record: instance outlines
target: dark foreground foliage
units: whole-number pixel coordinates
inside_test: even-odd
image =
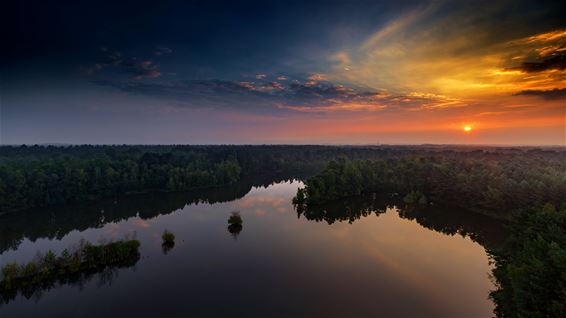
[[[104,245],[94,245],[82,242],[77,249],[72,252],[65,250],[58,257],[51,251],[26,264],[9,263],[2,266],[2,279],[0,283],[0,294],[4,303],[14,298],[20,292],[25,295],[31,295],[36,289],[48,289],[58,283],[62,284],[69,281],[75,281],[97,272],[107,269],[133,266],[140,259],[139,249],[140,243],[136,240],[126,240],[109,243]]]
[[[512,219],[514,213],[527,207],[541,206],[548,202],[558,207],[566,202],[566,160],[561,156],[544,156],[526,153],[522,156],[489,155],[485,154],[440,153],[432,155],[409,155],[377,160],[339,160],[330,162],[322,172],[306,180],[304,189],[299,189],[294,200],[295,204],[317,205],[339,199],[364,194],[394,192],[399,192],[404,198],[405,203],[411,205],[425,205],[431,202],[457,206],[503,219]]]
[[[544,209],[526,211],[519,216],[512,227],[510,236],[503,248],[490,252],[495,264],[493,273],[498,289],[490,294],[496,305],[496,312],[499,317],[566,317],[566,208],[558,212],[552,205],[545,205]]]

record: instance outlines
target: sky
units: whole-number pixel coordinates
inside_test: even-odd
[[[566,145],[566,2],[558,1],[153,1],[20,1],[2,6],[0,59],[0,144],[437,144]]]

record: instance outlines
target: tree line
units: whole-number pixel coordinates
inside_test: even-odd
[[[252,176],[271,175],[283,172],[292,174],[296,171],[321,169],[323,161],[339,153],[345,153],[343,149],[321,146],[126,146],[96,146],[92,145],[70,146],[25,146],[0,146],[0,213],[8,211],[109,197],[130,193],[154,191],[180,191],[231,185],[243,178]],[[358,150],[351,150],[351,154],[355,156]]]
[[[461,207],[504,219],[511,219],[516,212],[527,207],[539,207],[547,203],[559,208],[566,203],[566,162],[563,152],[525,152],[519,155],[514,155],[495,153],[488,154],[484,153],[441,152],[433,154],[424,154],[414,153],[375,160],[351,160],[343,159],[332,161],[318,174],[307,179],[303,189],[299,189],[294,200],[298,204],[316,205],[343,198],[366,194],[385,192],[397,192],[404,197],[407,204],[429,204],[430,202]]]
[[[525,195],[518,199],[524,201],[553,185],[561,182],[556,180],[565,174],[557,174],[554,178],[530,180],[528,174],[521,178],[521,173],[530,173],[532,163],[536,169],[532,174],[550,175],[560,167],[564,172],[564,165],[557,167],[558,158],[563,161],[565,152],[560,149],[446,146],[366,146],[268,145],[254,146],[250,145],[186,146],[177,145],[163,146],[145,146],[125,145],[107,146],[82,145],[78,146],[0,146],[0,213],[8,211],[108,197],[129,193],[154,191],[178,191],[232,185],[240,179],[284,172],[291,174],[297,171],[308,171],[311,175],[322,170],[328,162],[340,158],[356,161],[370,159],[374,162],[367,167],[360,166],[356,171],[344,166],[348,185],[337,184],[336,188],[345,193],[324,190],[318,195],[321,201],[359,193],[367,186],[366,179],[361,180],[355,174],[360,173],[365,177],[368,170],[375,172],[380,170],[373,165],[387,164],[385,180],[393,184],[407,184],[415,181],[404,176],[412,176],[413,171],[407,170],[424,168],[420,162],[408,163],[404,166],[394,167],[400,158],[431,157],[443,164],[444,159],[452,159],[452,166],[443,166],[445,170],[430,176],[428,181],[446,186],[455,179],[444,174],[458,174],[457,185],[464,188],[476,181],[466,177],[467,169],[474,169],[468,158],[476,158],[475,163],[484,160],[489,164],[508,160],[521,164],[515,168],[525,171],[512,171],[514,181],[518,180]],[[504,177],[492,187],[490,196],[506,196],[499,191],[502,187],[515,186],[506,184],[509,171],[505,171]],[[548,161],[554,170],[545,172]],[[309,200],[314,200],[317,195],[311,194]],[[461,158],[465,164],[457,163]],[[506,197],[498,200],[508,201]],[[549,191],[555,193],[556,189]]]
[[[163,190],[174,191],[231,184],[239,180],[241,169],[234,157],[229,154],[217,157],[206,153],[184,152],[140,153],[125,151],[102,151],[86,157],[69,155],[23,159],[5,159],[0,164],[0,210],[11,210],[105,197],[126,193],[154,190]]]

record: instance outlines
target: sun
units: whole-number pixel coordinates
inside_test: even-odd
[[[465,132],[469,132],[472,131],[472,127],[468,125],[464,126],[463,128]]]

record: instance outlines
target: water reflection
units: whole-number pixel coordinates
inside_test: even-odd
[[[175,245],[175,243],[174,242],[170,243],[169,242],[165,242],[163,243],[162,244],[162,250],[164,255],[166,255],[172,250]]]
[[[231,215],[228,220],[228,230],[230,234],[235,238],[233,239],[237,239],[238,234],[239,235],[243,228],[243,221],[238,211],[235,211],[231,213]]]
[[[34,283],[27,285],[15,285],[14,288],[4,289],[0,293],[0,306],[7,304],[16,299],[20,295],[28,300],[33,299],[36,304],[41,300],[42,296],[52,290],[60,288],[64,286],[70,286],[77,287],[79,291],[82,291],[88,283],[97,279],[95,287],[100,288],[106,286],[111,286],[114,281],[118,278],[120,269],[132,268],[133,271],[140,258],[139,254],[117,263],[99,268],[92,268],[71,274],[67,273],[63,275],[53,275],[48,279],[43,279],[38,283]]]
[[[385,212],[389,205],[383,201],[376,200],[373,196],[369,197],[364,196],[346,199],[321,205],[314,206],[296,205],[294,206],[298,214],[298,217],[304,216],[307,220],[312,220],[318,222],[324,221],[329,225],[335,222],[342,222],[346,221],[351,224],[357,220],[373,215],[377,216],[380,214]]]
[[[405,219],[414,220],[423,227],[448,235],[460,235],[464,237],[469,237],[474,241],[489,249],[499,246],[504,242],[507,230],[504,223],[498,221],[496,222],[490,217],[457,208],[438,206],[408,206],[396,196],[388,194],[371,195],[350,198],[311,207],[304,205],[293,205],[299,217],[303,216],[308,220],[319,222],[323,221],[330,225],[336,222],[347,222],[351,224],[357,220],[375,215],[376,217],[390,209],[396,209],[400,217]]]
[[[267,175],[248,178],[228,187],[195,190],[188,192],[164,193],[149,193],[102,200],[96,202],[34,209],[12,213],[0,216],[0,254],[11,249],[15,251],[25,238],[33,242],[43,238],[59,240],[74,230],[83,231],[90,228],[100,228],[109,223],[115,223],[137,216],[140,227],[148,227],[150,223],[144,221],[160,215],[167,215],[188,205],[211,204],[233,201],[242,198],[254,187],[266,187],[275,183],[293,180],[298,176],[302,177],[301,173],[290,174],[283,173],[279,175]]]
[[[40,302],[35,304],[20,296],[0,310],[0,316],[117,316],[177,316],[181,313],[196,316],[242,316],[407,317],[489,317],[494,305],[486,298],[493,286],[488,277],[490,268],[484,246],[489,245],[502,226],[491,219],[461,211],[434,207],[414,210],[391,208],[403,205],[390,196],[360,197],[311,209],[293,209],[291,200],[301,183],[287,182],[266,187],[252,188],[244,197],[208,204],[197,203],[186,205],[191,194],[159,194],[142,196],[125,212],[114,206],[127,207],[125,198],[104,208],[104,220],[100,220],[100,209],[94,211],[95,216],[84,215],[85,222],[78,222],[85,210],[54,215],[55,223],[45,225],[31,220],[31,229],[25,229],[24,219],[8,239],[22,238],[34,233],[38,239],[42,235],[66,236],[61,240],[25,240],[16,251],[7,251],[0,255],[0,264],[17,259],[29,259],[36,250],[57,249],[86,235],[90,240],[137,231],[143,257],[136,266],[136,273],[120,272],[120,278],[100,289],[89,283],[81,293],[75,293],[64,287],[51,289]],[[174,250],[163,251],[161,236],[165,228],[176,234]],[[238,211],[246,229],[229,226],[232,211]],[[56,224],[66,216],[72,219],[63,227]],[[80,231],[64,235],[73,230],[75,224]],[[2,231],[10,228],[1,222]],[[238,240],[235,245],[232,235]]]

